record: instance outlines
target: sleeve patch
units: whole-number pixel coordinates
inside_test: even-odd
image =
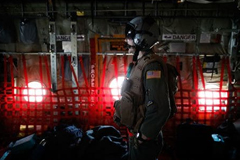
[[[161,78],[161,71],[157,70],[150,70],[152,71],[147,71],[146,75],[146,79],[160,78]]]

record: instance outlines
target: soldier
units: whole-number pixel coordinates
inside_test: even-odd
[[[129,48],[129,52],[134,53],[133,58],[133,62],[129,64],[128,73],[121,89],[121,99],[114,102],[115,111],[114,116],[114,120],[117,124],[127,126],[129,133],[129,152],[128,154],[129,160],[156,160],[160,153],[163,146],[163,140],[162,129],[166,122],[169,118],[171,111],[167,78],[166,64],[162,61],[161,57],[157,55],[153,52],[153,47],[158,43],[159,32],[159,28],[155,20],[148,16],[146,17],[137,17],[131,20],[126,26],[126,41]]]

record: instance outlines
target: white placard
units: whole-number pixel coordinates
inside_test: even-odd
[[[181,41],[196,41],[196,34],[163,34],[162,36],[162,40],[166,40]]]
[[[71,41],[71,36],[69,35],[56,35],[56,41]],[[85,40],[85,36],[83,35],[77,35],[77,41],[84,41]]]

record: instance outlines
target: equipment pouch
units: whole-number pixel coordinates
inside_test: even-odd
[[[124,92],[121,100],[121,112],[120,110],[121,118],[121,124],[122,124],[128,127],[128,128],[132,128],[132,127],[134,123],[136,112],[134,105],[133,94],[132,96],[130,92]]]
[[[136,122],[133,129],[133,132],[138,132],[141,124],[144,118],[145,114],[145,106],[144,105],[140,105],[137,109],[137,112],[135,122]]]
[[[121,90],[121,94],[123,97],[124,92],[130,91],[128,90],[130,89],[132,82],[131,84],[131,80],[127,79],[124,79]]]

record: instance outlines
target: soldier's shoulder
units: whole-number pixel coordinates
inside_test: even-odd
[[[159,61],[153,61],[149,63],[145,66],[145,70],[154,69],[160,69],[161,70],[162,69],[161,65]]]

